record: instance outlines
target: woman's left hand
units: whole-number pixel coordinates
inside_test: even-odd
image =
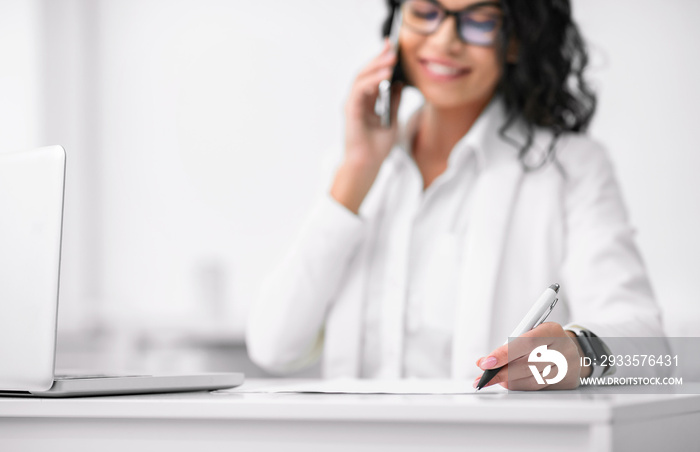
[[[505,366],[498,373],[486,386],[499,384],[505,388],[512,390],[568,389],[573,389],[579,386],[581,377],[587,377],[592,370],[588,367],[582,367],[580,358],[582,355],[578,340],[573,332],[565,331],[559,323],[547,322],[520,336],[522,339],[504,345],[496,349],[486,357],[477,360],[477,366],[484,370]],[[549,380],[556,380],[561,369],[550,362],[529,362],[529,357],[534,347],[546,345],[547,350],[555,350],[563,355],[567,364],[566,375],[562,380],[552,384],[545,382]],[[538,383],[530,367],[534,365],[543,377],[544,384]],[[481,377],[474,381],[474,387]]]

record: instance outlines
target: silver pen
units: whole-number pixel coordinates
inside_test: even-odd
[[[516,338],[535,328],[544,322],[554,308],[558,300],[558,293],[560,286],[556,283],[549,286],[538,299],[510,335],[506,343],[510,342],[511,338]],[[476,387],[477,391],[484,387],[504,366],[501,367],[485,370]]]

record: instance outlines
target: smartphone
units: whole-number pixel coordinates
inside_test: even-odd
[[[391,78],[386,80],[382,80],[379,85],[379,91],[375,107],[375,112],[380,118],[380,125],[386,128],[391,128],[391,88],[393,83],[404,82],[405,78],[399,59],[394,67]],[[400,6],[396,6],[392,12],[392,18],[389,30],[389,40],[393,50],[398,53],[399,33],[402,22],[402,15]]]

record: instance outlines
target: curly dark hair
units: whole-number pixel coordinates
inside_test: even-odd
[[[597,100],[595,94],[582,76],[588,64],[588,55],[584,41],[572,17],[570,0],[500,0],[504,15],[498,52],[502,66],[502,76],[497,91],[503,99],[507,114],[507,120],[500,130],[500,135],[519,149],[519,157],[525,168],[529,170],[542,166],[552,157],[557,139],[563,132],[585,132],[595,112]],[[549,129],[554,136],[545,159],[540,164],[533,166],[525,164],[525,156],[532,146],[535,127]],[[522,119],[527,127],[526,143],[519,143],[507,136],[508,130],[518,119]],[[383,27],[384,36],[388,33],[392,10],[400,4],[401,0],[387,0],[390,13]],[[517,57],[508,59],[509,45],[512,41],[516,43]]]

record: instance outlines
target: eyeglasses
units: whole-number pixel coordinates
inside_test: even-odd
[[[445,19],[452,15],[455,19],[457,35],[464,43],[482,46],[492,46],[497,42],[503,19],[502,11],[500,3],[491,1],[479,2],[459,11],[452,11],[445,8],[435,0],[406,0],[401,4],[403,19],[403,24],[415,32],[426,35],[434,33]]]

